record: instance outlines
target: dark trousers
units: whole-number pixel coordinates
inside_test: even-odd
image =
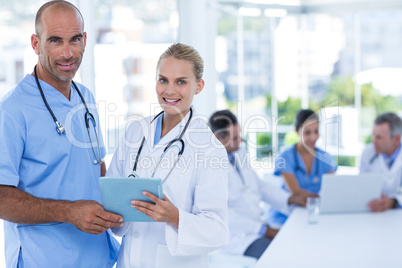
[[[264,252],[271,242],[273,240],[266,237],[262,237],[257,239],[252,243],[250,245],[246,250],[244,253],[245,256],[248,256],[253,257],[259,259],[260,257]]]

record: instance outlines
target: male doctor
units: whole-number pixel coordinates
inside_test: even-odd
[[[401,136],[402,132],[402,121],[395,113],[385,113],[378,116],[375,120],[372,137],[372,143],[367,146],[363,152],[361,159],[360,173],[378,173],[383,174],[383,182],[382,189],[383,193],[380,199],[371,201],[368,206],[374,212],[384,211],[388,209],[401,207],[402,201],[401,185],[402,169]]]
[[[272,240],[278,231],[264,224],[261,219],[261,211],[258,204],[263,201],[278,209],[285,214],[289,214],[289,204],[293,204],[305,206],[306,202],[305,196],[297,195],[291,195],[278,187],[273,186],[263,182],[252,169],[248,158],[244,150],[239,150],[239,146],[242,140],[240,136],[240,127],[234,114],[227,110],[222,110],[214,113],[209,120],[209,125],[212,131],[220,142],[224,145],[227,151],[229,160],[232,164],[229,170],[229,197],[228,201],[229,217],[229,228],[231,235],[229,244],[220,251],[223,253],[237,255],[244,255],[259,258]]]
[[[71,82],[80,65],[84,53],[87,35],[84,30],[84,20],[79,10],[68,1],[47,1],[37,12],[35,23],[35,33],[31,37],[31,45],[38,57],[38,62],[32,73],[27,75],[0,103],[0,218],[4,219],[5,256],[6,266],[10,268],[23,267],[41,268],[46,267],[69,267],[104,268],[113,267],[116,260],[119,247],[118,242],[106,231],[111,227],[119,227],[124,223],[121,216],[105,211],[100,203],[101,198],[97,179],[106,172],[106,166],[100,160],[105,156],[105,152],[98,123],[99,146],[97,155],[93,151],[88,133],[92,133],[92,139],[96,138],[95,127],[87,119],[90,111],[93,119],[99,122],[93,95],[85,86]],[[88,104],[88,113],[84,107],[84,100]],[[89,123],[91,130],[85,127]]]

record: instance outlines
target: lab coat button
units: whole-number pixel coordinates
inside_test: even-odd
[[[141,234],[137,231],[135,231],[133,235],[134,235],[134,238],[138,238],[140,235]]]

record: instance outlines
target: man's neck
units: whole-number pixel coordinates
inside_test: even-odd
[[[390,152],[386,153],[384,154],[389,157],[391,156],[400,148],[401,144],[400,142],[399,144],[398,144],[393,148],[392,149]]]
[[[47,73],[39,64],[36,67],[36,72],[38,79],[39,79],[47,83],[64,95],[68,100],[70,100],[71,92],[71,81],[63,81],[54,79],[52,75]],[[34,72],[30,75],[35,76]]]

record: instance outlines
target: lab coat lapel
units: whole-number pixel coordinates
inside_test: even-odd
[[[175,126],[172,130],[163,137],[155,147],[155,148],[160,147],[161,147],[164,149],[166,145],[174,139],[178,138],[180,135],[189,118],[190,112],[186,114],[186,115],[179,123],[179,124]],[[155,133],[155,126],[157,125],[154,125],[153,129],[153,133]],[[194,115],[194,108],[193,110],[193,117]],[[184,134],[183,138],[184,140],[184,136],[185,136]]]
[[[155,133],[156,129],[157,120],[158,119],[153,116],[149,118],[149,124],[147,128],[144,129],[143,134],[146,140],[145,142],[147,145],[149,149],[149,153],[150,152],[154,151],[152,150],[154,142]]]
[[[153,147],[153,143],[154,137],[152,137],[152,143],[150,147],[151,148],[151,153],[150,155],[153,159],[155,166],[161,161],[161,157],[167,145],[173,140],[179,137],[187,122],[189,118],[190,113],[186,113],[188,114],[168,133]],[[164,157],[163,160],[163,167],[159,166],[154,176],[164,179],[172,167],[174,169],[175,155],[176,157],[178,152],[174,149],[170,149]],[[155,132],[156,124],[154,124],[152,128],[154,134]],[[164,162],[168,159],[170,159],[169,162]],[[166,164],[169,163],[169,165]],[[183,138],[184,140],[184,135]]]
[[[380,155],[376,158],[379,159],[376,161],[379,161],[379,166],[380,172],[389,173],[390,171],[390,170],[387,165],[382,155]]]
[[[190,113],[187,113],[185,117],[180,122],[177,126],[176,126],[160,140],[158,144],[154,146],[154,141],[155,135],[157,118],[153,121],[154,117],[150,117],[149,123],[149,127],[143,129],[143,132],[145,139],[143,151],[140,155],[151,157],[153,161],[152,163],[154,164],[158,162],[160,157],[168,143],[174,139],[179,137],[180,134],[184,127],[187,122]]]
[[[156,149],[158,148],[153,148],[154,139],[156,124],[156,119],[154,120],[154,116],[147,118],[146,124],[142,125],[141,124],[142,134],[145,139],[141,153],[137,169],[137,174],[141,177],[151,177],[152,172],[157,161],[162,151]],[[146,161],[143,159],[149,159]],[[146,164],[146,167],[142,166]]]
[[[155,134],[156,128],[157,120],[158,119],[153,116],[151,116],[149,121],[149,125],[148,126],[143,132],[145,139],[144,146],[144,148],[146,144],[147,149],[147,153],[146,155],[150,157],[154,157],[154,155],[158,155],[158,158],[163,151],[163,148],[161,151],[161,146],[156,145],[154,148],[154,144]],[[157,144],[160,144],[161,140],[160,142]]]
[[[397,156],[392,165],[390,170],[392,173],[397,172],[400,170],[401,170],[402,166],[402,150],[400,150]]]
[[[388,169],[387,163],[385,163],[384,157],[381,155],[379,155],[378,159],[380,162],[381,171],[382,170],[385,172],[389,172],[389,167]]]

